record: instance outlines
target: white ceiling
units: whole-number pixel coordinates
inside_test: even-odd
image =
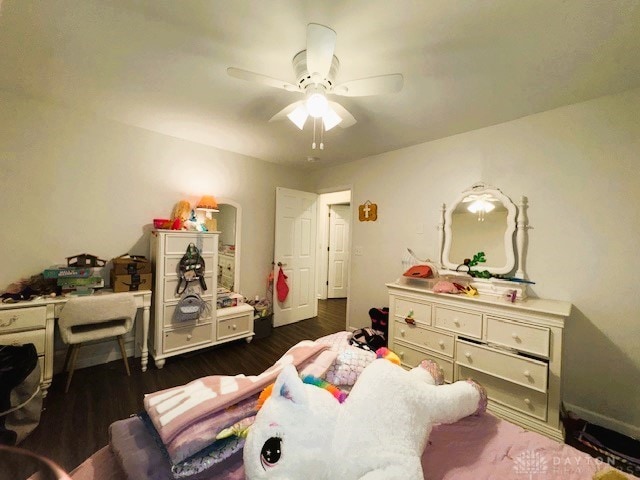
[[[640,0],[313,0],[0,0],[0,88],[91,112],[146,129],[283,164],[307,167],[308,155],[321,158],[314,166],[343,162],[518,118],[529,114],[640,86]],[[307,23],[325,24],[337,31],[336,55],[342,63],[337,82],[390,73],[403,73],[405,80],[402,92],[376,97],[333,97],[353,114],[358,122],[348,129],[335,128],[326,134],[324,151],[311,150],[311,128],[300,131],[290,122],[267,123],[271,116],[302,95],[228,77],[225,68],[233,66],[295,83],[290,59],[305,47]]]

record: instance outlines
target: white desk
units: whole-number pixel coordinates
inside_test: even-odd
[[[41,388],[45,397],[52,381],[54,350],[54,334],[55,320],[69,297],[55,297],[8,304],[4,303],[0,304],[0,344],[15,344],[34,343],[38,352],[42,375]],[[148,363],[148,338],[152,292],[148,290],[131,292],[136,301],[137,308],[142,310],[142,337],[139,342],[142,371],[146,371]],[[100,291],[95,295],[108,295],[114,292],[107,290]]]

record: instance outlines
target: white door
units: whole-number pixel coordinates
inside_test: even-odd
[[[349,264],[349,235],[350,215],[351,209],[349,205],[330,205],[329,232],[328,298],[342,298],[347,297],[347,291]]]
[[[313,317],[317,315],[317,299],[315,294],[316,232],[316,207],[317,194],[276,187],[276,210],[274,260],[276,263],[274,273],[274,296],[273,300],[274,324],[277,327]],[[281,263],[289,290],[287,297],[281,303],[278,299],[278,281],[279,267],[277,263]]]

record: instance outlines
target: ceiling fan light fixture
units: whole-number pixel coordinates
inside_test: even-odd
[[[328,102],[326,97],[323,93],[315,92],[310,94],[305,102],[308,114],[314,118],[318,118],[323,117],[326,112],[328,108]]]
[[[470,204],[467,208],[472,213],[488,213],[492,211],[496,206],[484,199],[478,199]]]
[[[291,112],[286,116],[301,130],[302,130],[307,119],[309,115],[306,108],[304,104],[301,103]]]
[[[325,131],[328,131],[340,123],[342,119],[334,110],[329,107],[328,106],[326,111],[322,117],[323,122]]]

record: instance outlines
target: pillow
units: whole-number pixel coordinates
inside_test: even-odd
[[[338,386],[353,386],[360,374],[376,357],[374,352],[364,350],[349,344],[353,333],[344,331],[332,334],[317,340],[318,343],[324,343],[329,345],[331,350],[337,352],[337,356],[335,360],[328,370],[323,378],[328,382]]]

